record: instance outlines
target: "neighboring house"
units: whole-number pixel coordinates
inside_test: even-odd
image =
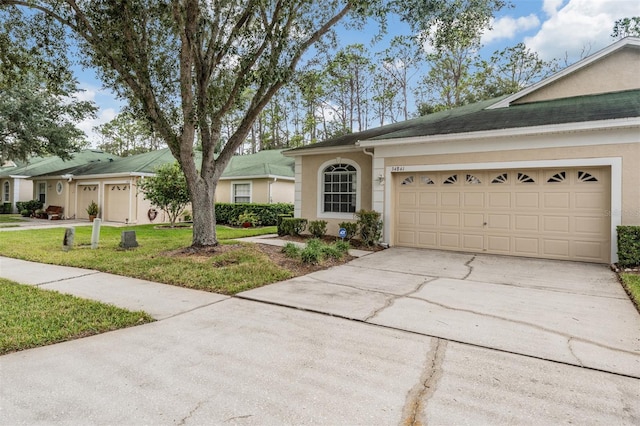
[[[640,38],[626,38],[542,81],[515,94],[329,140],[284,152],[296,160],[295,217],[328,220],[330,232],[336,234],[340,222],[353,220],[353,212],[362,209],[374,209],[382,214],[384,225],[383,241],[390,245],[604,263],[617,261],[616,225],[640,225]]]
[[[225,170],[216,189],[215,199],[217,202],[238,203],[248,202],[253,203],[293,203],[295,182],[294,175],[294,159],[282,155],[282,150],[266,150],[249,155],[234,156]]]
[[[36,177],[40,181],[51,182],[51,186],[59,182],[65,182],[67,198],[59,200],[65,209],[65,216],[69,218],[88,219],[86,208],[94,200],[100,208],[99,217],[106,221],[139,224],[167,221],[163,212],[157,211],[138,189],[139,180],[152,176],[157,168],[176,161],[169,148],[159,150],[117,159],[109,162],[94,163],[57,173]],[[293,175],[294,159],[283,157],[280,151],[263,151],[256,154],[233,157],[222,176],[216,194],[216,202],[293,202],[294,182]],[[236,194],[232,200],[230,193]]]
[[[61,205],[66,196],[66,189],[67,185],[62,178],[58,177],[55,181],[33,178],[37,176],[47,174],[62,174],[64,170],[87,164],[101,162],[107,162],[117,157],[98,150],[87,149],[73,154],[73,159],[63,160],[58,156],[42,157],[34,157],[23,163],[13,163],[15,167],[11,166],[0,168],[0,180],[2,196],[2,202],[11,202],[13,211],[17,213],[16,202],[37,199],[41,200],[45,205]]]

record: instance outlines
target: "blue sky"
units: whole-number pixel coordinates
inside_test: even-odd
[[[611,32],[615,21],[623,17],[640,16],[640,1],[636,0],[511,0],[514,6],[500,11],[493,23],[493,29],[484,34],[482,41],[485,47],[482,52],[488,56],[494,51],[523,42],[545,60],[557,58],[570,64],[579,60],[581,56],[592,54],[612,43]],[[77,77],[84,91],[79,97],[92,100],[100,107],[97,118],[83,121],[80,125],[94,145],[97,139],[91,129],[95,126],[111,120],[119,111],[123,104],[108,91],[103,89],[91,70],[78,70]],[[345,44],[369,41],[350,38]],[[388,29],[392,36],[397,26]]]

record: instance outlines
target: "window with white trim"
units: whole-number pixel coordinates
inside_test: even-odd
[[[251,184],[247,182],[248,183],[232,183],[232,203],[251,203]]]
[[[10,186],[9,181],[5,181],[3,185],[3,200],[5,203],[10,201]]]
[[[38,200],[43,203],[46,203],[46,182],[42,182],[38,183]]]
[[[322,212],[331,213],[354,213],[356,210],[357,196],[357,170],[353,165],[342,163],[328,165],[323,171],[322,176]]]

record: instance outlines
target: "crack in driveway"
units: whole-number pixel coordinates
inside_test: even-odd
[[[455,311],[469,313],[483,317],[486,317],[526,326],[542,331],[567,338],[572,341],[576,341],[593,345],[605,349],[621,353],[637,356],[637,352],[625,350],[571,335],[542,326],[519,320],[504,317],[487,313],[472,310],[472,309],[457,308],[441,303],[429,300],[429,299],[411,296],[408,296],[407,298],[441,307],[442,308]],[[574,357],[582,364],[578,358],[573,352],[570,346],[569,350]]]
[[[471,266],[471,263],[476,259],[476,255],[473,255],[464,265],[469,269],[468,273],[461,279],[464,280],[465,280],[472,274],[473,270],[473,266]]]
[[[426,358],[425,367],[419,381],[408,393],[403,410],[401,424],[415,426],[426,424],[424,419],[426,415],[426,408],[429,400],[435,392],[439,381],[442,375],[442,366],[444,359],[447,346],[447,341],[438,338],[434,338],[435,344],[427,354]]]

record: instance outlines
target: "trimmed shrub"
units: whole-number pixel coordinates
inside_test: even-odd
[[[22,211],[26,210],[30,213],[27,215],[31,215],[35,214],[35,211],[43,208],[43,203],[39,200],[35,199],[33,200],[21,202],[16,202],[16,206],[18,210],[18,211],[23,212]]]
[[[8,202],[5,202],[2,207],[2,213],[5,214],[10,214],[12,211],[12,203]]]
[[[255,214],[262,225],[267,226],[273,226],[277,225],[278,215],[289,215],[293,216],[293,212],[294,208],[293,204],[283,203],[268,204],[248,203],[215,203],[216,222],[222,224],[234,224],[237,218],[245,212]]]
[[[355,213],[360,231],[360,237],[363,243],[368,247],[370,247],[378,243],[382,234],[382,221],[380,218],[380,213],[376,211],[368,211],[363,209]]]
[[[618,263],[620,267],[628,267],[640,265],[640,226],[617,226],[618,258],[619,258]]]
[[[277,217],[277,235],[282,236],[286,235],[286,234],[282,228],[282,220],[285,218],[291,218],[294,216],[291,214],[278,214]]]
[[[284,235],[297,236],[306,229],[307,223],[307,219],[299,218],[283,218],[280,226]]]
[[[322,220],[318,220],[316,221],[310,221],[309,224],[308,229],[311,234],[316,238],[321,238],[326,234],[327,226],[327,221]]]
[[[355,222],[342,222],[339,224],[339,228],[344,228],[346,231],[346,236],[345,238],[347,241],[352,239],[357,233],[358,229],[358,224]]]

